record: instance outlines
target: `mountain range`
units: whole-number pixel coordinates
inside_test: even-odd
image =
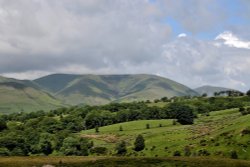
[[[33,80],[20,80],[3,77],[0,77],[0,113],[7,113],[25,111],[50,110],[55,108],[73,105],[95,105],[106,104],[112,102],[124,102],[152,100],[164,97],[185,96],[198,96],[203,93],[211,94],[215,91],[221,90],[225,90],[226,88],[217,89],[217,87],[202,87],[194,90],[184,85],[169,79],[154,75],[143,74],[123,75],[93,75],[57,74],[54,74],[46,76]]]
[[[63,101],[64,103],[73,105],[80,104],[103,104],[108,103],[114,101],[121,101],[126,102],[144,100],[152,100],[163,97],[184,96],[189,95],[193,96],[198,95],[195,91],[183,85],[172,80],[153,75],[142,74],[130,75],[79,75],[57,74],[47,76],[34,80],[39,86],[49,92],[54,96]]]

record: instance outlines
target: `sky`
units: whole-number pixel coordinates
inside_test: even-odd
[[[245,91],[250,89],[250,0],[244,0],[52,0],[0,0],[0,75],[20,79],[33,79],[50,74],[57,73],[88,74],[153,74],[169,78],[193,88],[205,85],[221,86]]]

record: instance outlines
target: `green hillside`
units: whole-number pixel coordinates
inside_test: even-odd
[[[205,116],[199,115],[199,117],[193,125],[173,125],[171,120],[143,120],[128,122],[101,127],[99,129],[99,133],[96,133],[94,129],[83,131],[78,135],[92,139],[95,143],[95,147],[106,147],[110,150],[114,150],[118,142],[122,140],[126,141],[128,146],[128,155],[135,156],[153,156],[166,157],[173,156],[175,151],[179,151],[183,157],[186,154],[193,156],[225,157],[229,158],[232,150],[236,151],[240,159],[249,159],[250,155],[249,139],[250,115],[242,116],[238,110],[239,109],[230,109],[221,111],[211,112],[209,116]],[[133,151],[133,144],[135,139],[138,134],[144,135],[146,148],[142,151],[137,153],[138,152]],[[150,129],[146,129],[146,124],[150,124]],[[119,131],[120,127],[122,127],[123,131]],[[108,154],[115,154],[112,151]]]
[[[78,104],[95,104],[95,105],[108,103],[112,101],[121,101],[125,102],[147,100],[153,100],[157,98],[179,96],[190,96],[198,95],[196,92],[185,86],[174,81],[164,78],[158,76],[142,74],[134,75],[81,75],[59,74],[55,74],[40,78],[34,81],[39,85],[52,93],[52,94],[61,99],[66,103],[75,105]]]
[[[49,94],[40,89],[39,86],[31,81],[23,80],[18,80],[2,77],[0,77],[0,113],[5,113],[20,112],[22,111],[27,112],[41,110],[45,110],[45,111],[63,106],[61,102]]]

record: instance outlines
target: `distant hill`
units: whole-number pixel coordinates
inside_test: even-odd
[[[82,75],[60,74],[54,74],[34,80],[38,85],[51,93],[56,97],[63,100],[66,104],[103,104],[108,103],[112,101],[123,101],[130,102],[128,101],[151,100],[163,97],[183,96],[192,95],[190,96],[199,95],[195,91],[183,85],[172,80],[157,76],[153,75],[142,74],[130,75]]]
[[[19,80],[2,77],[0,77],[0,113],[5,113],[20,112],[22,111],[27,112],[41,110],[48,110],[56,108],[61,107],[63,106],[61,102],[52,96],[48,93],[40,89],[40,87],[35,83],[31,81],[25,80]]]
[[[230,90],[235,90],[233,89],[221,87],[210,86],[206,85],[206,86],[199,87],[195,89],[194,90],[201,95],[205,93],[209,96],[213,96],[215,92],[218,92]]]

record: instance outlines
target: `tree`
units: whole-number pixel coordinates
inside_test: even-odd
[[[142,135],[138,135],[135,141],[134,146],[134,150],[136,151],[140,151],[144,149],[145,147],[145,141]]]
[[[64,139],[62,148],[59,150],[65,155],[75,155],[79,156],[83,155],[84,156],[88,155],[88,140],[84,138],[78,138],[68,137]]]
[[[161,98],[161,101],[164,102],[168,102],[168,97],[165,97]]]
[[[42,133],[40,136],[39,145],[38,143],[39,150],[40,152],[46,155],[48,155],[52,153],[53,151],[52,145],[51,140],[52,142],[52,138],[51,134],[47,133]]]
[[[123,141],[119,143],[116,147],[117,155],[125,155],[127,152],[126,144],[125,141]]]
[[[5,130],[3,129],[7,129],[7,127],[6,122],[0,119],[0,131]]]
[[[247,96],[250,96],[250,91],[249,89],[246,93]]]
[[[202,96],[203,97],[207,97],[207,93],[203,93]]]
[[[190,111],[187,107],[185,110],[179,111],[177,117],[176,115],[177,121],[178,122],[183,125],[186,125],[193,124],[194,117],[195,117],[191,110]]]
[[[167,107],[166,112],[166,116],[169,118],[177,119],[177,123],[178,122],[181,124],[185,125],[189,124],[193,124],[193,119],[194,121],[195,116],[193,112],[193,109],[189,106],[181,103],[175,102],[176,103],[172,103]]]

